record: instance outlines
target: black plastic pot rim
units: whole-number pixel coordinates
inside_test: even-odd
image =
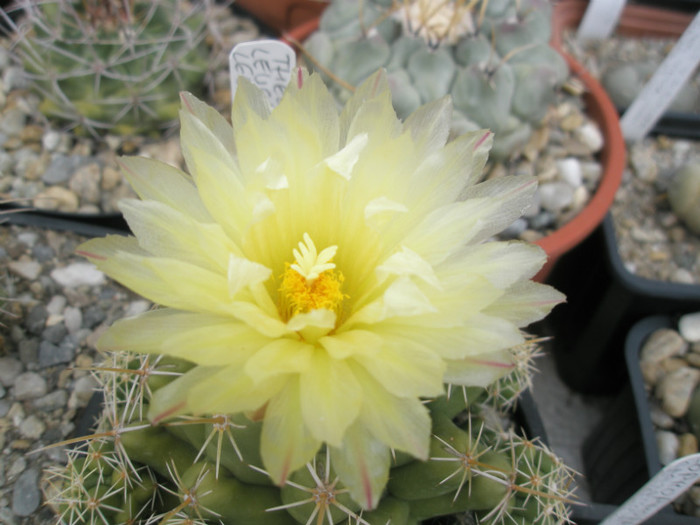
[[[677,283],[655,280],[642,277],[633,274],[627,270],[619,254],[615,229],[614,220],[609,212],[605,218],[602,225],[608,258],[608,263],[612,272],[616,275],[626,288],[638,294],[653,298],[664,299],[670,298],[679,300],[700,302],[700,285]]]

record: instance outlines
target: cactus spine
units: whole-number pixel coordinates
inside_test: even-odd
[[[551,6],[547,0],[410,0],[333,0],[321,17],[319,30],[303,44],[306,52],[324,72],[330,86],[340,101],[349,97],[347,86],[357,85],[379,67],[387,68],[394,106],[398,115],[403,118],[425,103],[448,94],[452,95],[454,106],[453,129],[456,134],[487,127],[496,134],[491,158],[505,158],[527,142],[533,129],[540,124],[558,89],[568,77],[568,68],[564,60],[549,46]]]
[[[15,59],[22,64],[30,88],[43,99],[39,109],[50,118],[87,131],[95,135],[105,131],[124,134],[148,133],[164,129],[174,124],[178,116],[180,91],[201,92],[209,65],[209,49],[206,42],[209,4],[208,0],[191,4],[183,0],[44,0],[40,2],[19,0],[17,25],[3,12],[5,20],[13,26],[12,48]]]
[[[527,385],[528,365],[517,367],[495,387],[451,389],[448,396],[426,401],[432,413],[433,429],[430,458],[426,463],[397,453],[385,493],[376,509],[364,513],[335,476],[332,450],[325,448],[304,468],[291,474],[284,487],[275,487],[263,471],[259,453],[260,423],[243,414],[176,418],[155,423],[144,420],[152,393],[189,368],[185,361],[114,353],[109,362],[95,371],[105,396],[105,408],[95,434],[79,441],[81,445],[69,452],[69,464],[48,474],[50,502],[64,524],[164,523],[277,525],[350,523],[368,525],[413,525],[434,516],[471,512],[482,523],[556,524],[566,520],[571,474],[547,448],[493,425],[493,409],[516,398],[518,389]],[[531,356],[533,342],[515,351],[513,355]]]

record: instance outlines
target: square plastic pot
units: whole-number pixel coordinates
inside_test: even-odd
[[[658,314],[686,313],[700,310],[700,285],[672,283],[638,277],[627,270],[618,252],[614,223],[609,213],[603,223],[588,239],[562,258],[550,275],[548,282],[567,295],[567,303],[554,309],[548,319],[554,338],[552,348],[557,369],[563,381],[574,391],[590,394],[613,394],[619,392],[627,380],[623,352],[625,337],[635,322],[647,316]]]
[[[601,421],[586,439],[582,448],[585,471],[594,501],[608,504],[620,504],[633,494],[662,468],[659,456],[646,393],[639,363],[639,353],[647,337],[655,330],[674,326],[672,316],[652,316],[641,320],[632,327],[627,336],[624,347],[624,351],[628,374],[628,380],[625,387],[606,412]],[[697,525],[698,518],[676,513],[669,505],[644,524],[675,525]]]

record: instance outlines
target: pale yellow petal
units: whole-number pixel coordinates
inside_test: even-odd
[[[239,253],[239,249],[225,234],[219,225],[214,223],[203,223],[196,221],[189,215],[157,201],[141,201],[130,199],[122,199],[119,206],[130,228],[137,238],[140,246],[155,256],[179,259],[213,271],[225,271],[229,254]]]
[[[119,163],[126,178],[139,197],[144,200],[155,200],[176,209],[200,222],[213,222],[212,218],[204,205],[190,176],[178,169],[163,162],[154,159],[143,157],[124,157],[119,159]]]
[[[443,375],[445,368],[443,361],[439,354],[428,347],[417,344],[409,338],[385,337],[383,345],[375,351],[354,355],[354,361],[362,365],[386,390],[399,397],[432,397],[440,395],[443,389]]]
[[[422,106],[407,117],[404,123],[404,132],[409,133],[417,149],[425,153],[433,151],[444,146],[448,138],[450,131],[452,112],[452,100],[448,95],[439,99],[430,102]]]
[[[514,175],[512,176],[494,178],[468,188],[464,193],[464,197],[468,199],[485,199],[500,201],[497,209],[487,217],[484,218],[477,235],[470,240],[473,244],[487,239],[500,232],[521,216],[527,208],[531,206],[534,193],[537,186],[537,178],[525,175]]]
[[[443,288],[431,264],[414,251],[404,246],[401,250],[395,253],[377,267],[376,272],[380,281],[382,281],[391,275],[396,276],[414,276],[419,278],[433,287],[439,289]]]
[[[302,422],[302,411],[300,401],[300,392],[299,377],[295,376],[288,379],[284,388],[275,396],[271,400],[266,408],[260,443],[260,451],[264,466],[273,481],[278,484],[283,484],[290,473],[300,468],[313,458],[319,449],[321,442],[314,438],[306,426]]]
[[[512,371],[515,366],[512,353],[508,350],[503,350],[496,352],[491,352],[481,355],[473,355],[460,360],[446,360],[447,368],[444,378],[445,382],[457,385],[474,386],[486,387],[507,374]]]
[[[360,366],[350,362],[355,375],[363,387],[365,401],[361,410],[360,421],[367,431],[380,441],[391,448],[404,451],[420,459],[427,459],[429,444],[431,421],[428,411],[418,398],[400,398],[389,393]]]
[[[272,377],[256,384],[237,365],[218,369],[217,373],[209,377],[204,381],[192,386],[187,397],[187,407],[194,413],[204,413],[208,414],[219,413],[232,414],[247,411],[254,411],[264,406],[269,400],[280,392],[285,385],[286,379],[282,377]]]
[[[492,316],[477,313],[457,326],[448,327],[432,326],[426,323],[410,322],[410,320],[394,320],[382,324],[377,328],[387,337],[403,337],[432,349],[437,354],[447,359],[459,359],[469,356],[494,352],[520,344],[525,340],[518,327],[511,322]]]
[[[361,152],[366,147],[368,139],[367,133],[362,133],[353,137],[352,140],[336,153],[324,159],[325,165],[340,176],[348,180],[352,177],[352,171],[358,160]]]
[[[390,104],[391,94],[387,80],[385,70],[379,69],[358,86],[353,93],[341,112],[339,120],[339,125],[340,131],[339,140],[340,144],[346,143],[350,127],[354,120],[357,113],[366,101],[375,99],[379,97]]]
[[[167,309],[159,309],[144,313],[138,316],[117,321],[100,337],[97,347],[102,351],[128,351],[142,353],[154,353],[168,355],[190,361],[200,365],[231,365],[244,363],[251,354],[270,341],[245,324],[236,322],[229,318]]]
[[[550,286],[530,281],[522,281],[513,285],[504,296],[492,305],[485,309],[484,313],[504,319],[520,327],[526,326],[545,317],[553,307],[565,301],[565,296]]]
[[[226,149],[230,155],[235,156],[236,153],[232,127],[226,120],[219,111],[198,99],[190,93],[181,91],[180,95],[183,109],[191,113],[204,124],[207,128],[211,130],[218,140]]]
[[[191,389],[195,386],[201,383],[205,383],[211,377],[220,371],[220,367],[205,367],[197,366],[163,387],[155,391],[149,402],[148,419],[157,424],[162,421],[166,421],[178,415],[188,413],[187,400]]]
[[[181,139],[183,154],[189,170],[195,181],[200,196],[210,214],[234,241],[238,242],[243,231],[248,227],[251,216],[251,210],[238,168],[233,158],[212,132],[205,127],[195,116],[185,111],[181,111]]]
[[[310,365],[314,349],[311,345],[295,340],[285,338],[273,341],[258,351],[248,361],[245,366],[246,373],[257,383],[274,376],[281,375],[299,374],[307,370]]]
[[[366,330],[349,330],[319,339],[319,343],[329,354],[333,359],[345,359],[355,355],[366,354],[379,351],[383,342],[383,338],[373,332]]]
[[[79,247],[80,253],[90,258],[101,271],[155,303],[177,309],[225,315],[233,313],[228,297],[226,279],[222,275],[179,260],[147,256],[136,243],[136,239],[117,236],[109,236],[101,239],[92,239]]]
[[[440,270],[443,277],[447,272],[454,275],[477,274],[483,276],[500,289],[506,289],[518,280],[530,278],[537,273],[546,260],[546,255],[543,250],[536,245],[518,241],[510,241],[506,242],[490,242],[477,245],[469,245],[459,252],[446,268]]]
[[[376,507],[387,483],[391,461],[391,457],[389,448],[369,432],[358,421],[347,430],[342,446],[331,448],[331,461],[334,468],[341,481],[348,489],[352,498],[359,503],[366,511]]]
[[[229,257],[227,273],[228,279],[228,285],[229,297],[235,298],[239,291],[247,287],[253,286],[264,282],[268,280],[272,273],[270,269],[260,264],[241,257],[237,257],[230,253]]]
[[[322,349],[315,349],[309,367],[300,374],[300,388],[302,412],[304,423],[315,438],[333,446],[340,446],[346,430],[358,416],[363,401],[363,394],[361,386],[355,378],[346,361],[333,359]]]

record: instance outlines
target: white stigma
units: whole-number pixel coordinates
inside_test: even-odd
[[[303,233],[303,241],[298,244],[299,249],[294,249],[293,254],[296,262],[290,266],[294,270],[306,279],[307,283],[311,283],[321,275],[325,271],[333,269],[337,266],[330,262],[335,255],[337,250],[337,246],[332,246],[325,248],[319,255],[311,238],[308,233]]]

